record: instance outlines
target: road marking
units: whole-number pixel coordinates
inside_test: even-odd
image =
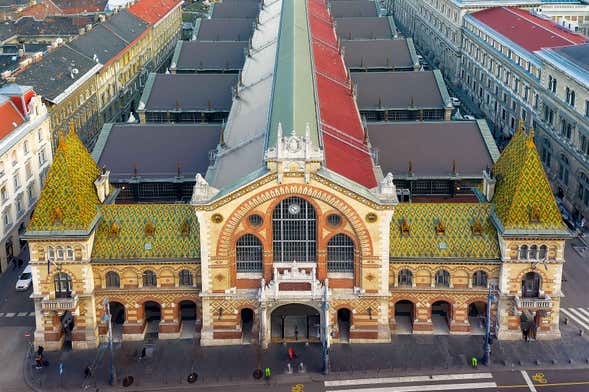
[[[491,373],[471,373],[469,374],[455,374],[443,375],[421,376],[392,377],[386,378],[356,379],[325,381],[324,383],[325,387],[354,386],[357,385],[368,385],[390,383],[400,383],[421,382],[444,381],[461,380],[484,379],[494,378]]]
[[[6,312],[5,317],[14,317],[15,315],[15,313],[7,313]]]
[[[563,313],[574,321],[582,327],[588,330],[589,330],[589,325],[577,318],[578,317],[569,310],[573,310],[571,309],[569,309],[561,308],[561,312]]]
[[[420,385],[406,386],[390,387],[368,388],[333,390],[329,392],[426,392],[441,391],[464,390],[486,389],[497,388],[496,382],[485,382],[483,383],[475,383],[453,384]]]
[[[23,317],[28,315],[28,312],[21,312],[17,314],[17,317]]]
[[[531,392],[537,392],[537,391],[532,382],[529,376],[526,371],[522,370],[520,371],[523,377],[528,387]]]
[[[585,385],[589,385],[589,381],[579,381],[577,382],[572,382],[552,383],[548,383],[540,385],[539,387],[549,387],[566,386]],[[527,384],[521,384],[517,385],[499,385],[498,388],[503,389],[529,388]]]
[[[30,312],[29,315],[30,317],[34,317],[35,316],[35,312]]]
[[[587,309],[581,308],[577,308],[578,310],[579,311],[587,316],[589,316],[589,311]]]
[[[4,315],[4,313],[0,313],[0,317],[3,317]]]

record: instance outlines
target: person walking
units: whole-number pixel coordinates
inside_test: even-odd
[[[292,361],[293,360],[295,356],[294,349],[291,347],[289,347],[288,351],[289,359]]]
[[[268,380],[269,379],[271,375],[271,371],[269,367],[266,367],[265,370],[265,378]]]
[[[23,264],[23,260],[22,258],[18,258],[18,269],[20,270],[22,268]]]
[[[478,361],[476,357],[474,355],[471,359],[471,364],[474,369],[477,369],[478,365]]]
[[[298,341],[298,334],[299,334],[298,330],[298,326],[295,326],[294,333],[295,337],[295,341]]]

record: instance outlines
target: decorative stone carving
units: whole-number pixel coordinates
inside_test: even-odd
[[[193,188],[192,203],[196,204],[205,202],[214,196],[219,191],[215,188],[211,187],[201,174],[197,173],[195,180],[195,184]]]

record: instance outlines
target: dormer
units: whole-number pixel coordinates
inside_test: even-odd
[[[98,198],[102,204],[110,194],[110,184],[109,180],[110,172],[104,166],[98,178],[94,182]]]

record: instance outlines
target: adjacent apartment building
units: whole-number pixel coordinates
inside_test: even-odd
[[[0,230],[0,272],[4,272],[8,267],[9,262],[20,254],[24,242],[20,242],[19,235],[23,233],[29,221],[48,171],[52,156],[49,127],[49,120],[46,108],[41,99],[31,87],[11,84],[0,88],[0,213],[1,217]]]

